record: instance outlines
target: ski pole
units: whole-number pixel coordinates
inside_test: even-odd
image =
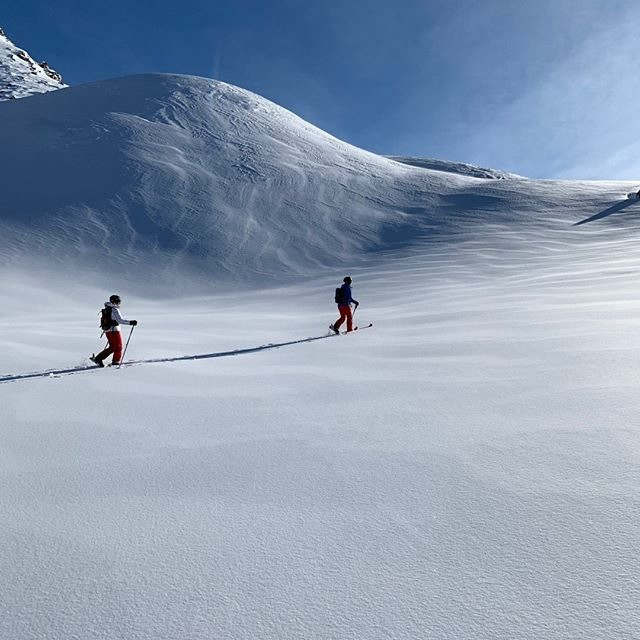
[[[129,343],[130,342],[133,331],[135,329],[135,325],[131,327],[131,330],[125,346],[125,348],[120,362],[118,368],[121,368]]]

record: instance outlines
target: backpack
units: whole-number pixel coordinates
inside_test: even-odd
[[[347,302],[346,298],[345,293],[342,287],[340,287],[335,289],[335,303],[340,304],[346,304]]]
[[[112,307],[105,306],[100,312],[100,327],[103,332],[108,330],[115,326],[116,326],[120,323],[112,321],[112,315],[111,311]]]

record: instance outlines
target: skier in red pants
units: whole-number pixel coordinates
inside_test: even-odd
[[[137,320],[127,320],[120,315],[119,308],[121,301],[120,297],[115,294],[109,297],[109,302],[105,302],[104,308],[101,313],[101,326],[108,342],[108,346],[97,355],[92,355],[91,360],[100,367],[105,367],[103,360],[113,353],[112,365],[119,365],[122,357],[122,336],[120,328],[121,324],[136,326]]]
[[[340,318],[329,327],[338,335],[339,329],[346,318],[347,326],[347,332],[353,331],[353,320],[352,316],[351,303],[357,308],[359,303],[352,298],[351,289],[351,285],[352,281],[351,277],[347,276],[343,279],[343,284],[336,291],[335,302],[337,302]]]

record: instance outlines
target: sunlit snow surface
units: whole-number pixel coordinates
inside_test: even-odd
[[[640,476],[638,337],[640,251],[631,228],[606,232],[601,241],[571,231],[528,243],[499,237],[381,260],[353,273],[360,318],[376,325],[359,333],[271,349],[268,344],[324,335],[335,314],[330,300],[335,282],[322,277],[288,288],[165,303],[125,297],[125,312],[140,320],[129,349],[135,360],[211,353],[210,358],[10,382],[0,385],[2,600],[0,638],[419,638],[629,638],[638,637]],[[82,354],[100,347],[96,329],[90,322],[103,291],[33,290],[3,283],[2,298],[13,302],[0,322],[4,371],[11,374],[82,364]],[[265,345],[261,352],[215,357],[216,353]]]
[[[478,639],[639,638],[639,473],[640,244],[640,202],[626,199],[634,184],[539,182],[515,178],[483,179],[450,173],[455,167],[409,167],[362,152],[309,128],[312,144],[286,116],[288,147],[252,146],[273,162],[273,175],[298,175],[296,182],[279,179],[283,209],[264,209],[268,188],[244,195],[257,229],[240,248],[246,208],[229,205],[242,194],[235,174],[220,177],[226,212],[215,224],[198,208],[191,219],[206,250],[199,259],[182,248],[157,245],[147,206],[175,190],[177,207],[189,202],[189,191],[149,174],[154,187],[137,201],[140,224],[130,244],[117,244],[127,200],[102,217],[96,193],[78,183],[77,198],[87,206],[86,227],[63,205],[48,222],[46,204],[34,191],[10,191],[14,204],[32,203],[33,247],[24,218],[2,218],[18,245],[3,241],[0,330],[0,638],[155,640],[159,638]],[[113,291],[123,296],[123,315],[137,320],[127,359],[158,362],[62,375],[49,372],[87,365],[86,355],[102,347],[97,326],[100,304]],[[348,336],[327,336],[327,325],[336,318],[332,292],[347,272],[353,276],[358,322],[375,326]],[[326,188],[333,198],[310,234],[311,206]],[[291,140],[292,130],[319,153],[308,163]],[[193,150],[184,175],[191,176],[196,157],[216,158]],[[268,234],[273,241],[258,258],[251,253]],[[355,207],[337,181],[347,174]],[[59,262],[51,246],[64,250],[66,241],[76,242]],[[153,160],[133,153],[132,170]],[[280,162],[295,155],[289,174]],[[343,156],[346,171],[329,164]],[[222,162],[205,170],[218,177]],[[401,237],[386,232],[398,222]],[[97,255],[95,271],[83,268]],[[287,276],[278,288],[278,266]],[[153,162],[172,152],[162,147]],[[175,285],[163,290],[169,272]],[[210,283],[198,278],[208,267]]]

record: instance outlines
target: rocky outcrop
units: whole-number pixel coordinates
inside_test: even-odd
[[[38,63],[24,50],[16,46],[6,35],[4,30],[0,27],[0,101],[15,99],[29,96],[38,93],[42,93],[66,87],[60,74],[49,66],[46,61]]]
[[[50,67],[46,61],[43,61],[39,63],[40,66],[48,76],[59,83],[63,83],[62,75]]]

